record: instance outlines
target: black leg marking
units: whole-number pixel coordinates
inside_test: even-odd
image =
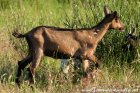
[[[22,69],[23,71],[25,67],[32,61],[33,57],[31,56],[29,56],[24,59],[18,62],[18,68],[16,76],[16,81],[15,79],[16,84],[20,85],[20,80],[19,79],[21,75],[22,71]]]

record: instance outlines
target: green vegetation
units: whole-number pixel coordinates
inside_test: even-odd
[[[138,24],[139,26],[137,29],[137,34],[139,34],[140,26],[140,0],[0,0],[0,93],[60,93],[67,93],[80,92],[84,89],[90,89],[93,87],[101,88],[105,89],[110,88],[131,88],[129,89],[135,88],[140,85],[140,58],[134,59],[131,63],[127,63],[128,57],[131,57],[131,54],[127,54],[127,55],[122,52],[121,46],[124,42],[124,36],[134,27]],[[72,71],[70,71],[68,75],[64,75],[60,70],[60,64],[59,60],[55,60],[50,58],[45,57],[38,68],[36,74],[36,83],[33,88],[29,87],[27,83],[23,81],[27,78],[25,69],[24,73],[22,85],[20,89],[16,86],[14,82],[17,66],[17,61],[21,59],[26,55],[27,51],[27,45],[25,40],[17,39],[10,34],[14,31],[18,31],[22,33],[28,32],[34,27],[41,25],[56,26],[60,27],[73,28],[91,27],[97,24],[104,17],[103,8],[105,4],[111,9],[117,11],[121,18],[121,19],[126,26],[126,31],[122,33],[118,31],[112,30],[108,31],[98,46],[96,54],[102,63],[101,71],[97,74],[96,72],[96,77],[87,85],[80,83],[75,85],[71,83],[72,77]]]

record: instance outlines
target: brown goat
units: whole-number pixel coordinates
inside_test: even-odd
[[[138,48],[140,44],[140,39],[136,34],[136,28],[133,28],[132,31],[129,32],[128,35],[125,36],[125,44],[122,45],[123,52],[125,53],[125,59],[127,54],[128,58],[127,56],[127,62],[130,63],[135,59],[138,57],[138,49],[140,48]]]
[[[103,37],[108,30],[111,29],[117,29],[121,31],[124,30],[124,26],[122,22],[120,20],[118,16],[116,11],[111,13],[109,11],[105,5],[104,11],[105,15],[105,16],[103,20],[95,26],[91,28],[71,29],[62,28],[46,26],[39,26],[35,28],[34,28],[29,32],[23,35],[15,32],[14,31],[13,35],[18,38],[23,38],[25,37],[28,43],[29,49],[29,53],[27,57],[20,61],[19,60],[18,66],[18,70],[16,78],[16,83],[19,84],[19,79],[21,75],[21,71],[30,63],[30,84],[31,82],[33,83],[34,81],[35,71],[39,64],[43,55],[45,55],[53,58],[62,59],[76,58],[81,60],[83,64],[83,69],[86,74],[87,72],[88,65],[87,60],[88,60],[92,62],[96,62],[97,59],[94,54],[97,46],[99,42]]]
[[[140,40],[139,40],[137,35],[136,37],[136,29],[134,27],[131,32],[129,32],[127,36],[125,38],[126,43],[123,45],[122,46],[124,52],[131,51],[135,50],[138,46],[140,44]]]

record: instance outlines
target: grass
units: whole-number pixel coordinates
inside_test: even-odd
[[[133,28],[131,27],[136,27],[136,24],[140,25],[139,21],[140,19],[140,1],[138,0],[133,1],[131,0],[71,0],[14,0],[0,0],[0,60],[0,93],[60,93],[69,93],[78,92],[76,93],[82,92],[82,89],[90,89],[94,87],[106,89],[109,88],[120,88],[118,89],[128,88],[133,89],[140,85],[140,65],[139,58],[133,59],[131,63],[127,63],[127,59],[131,57],[131,53],[127,54],[127,55],[122,52],[121,46],[124,42],[124,36]],[[57,26],[61,27],[72,28],[91,27],[97,24],[104,16],[103,9],[105,3],[110,9],[117,11],[120,16],[126,27],[126,31],[123,33],[113,30],[108,31],[98,46],[96,53],[102,62],[102,66],[99,72],[94,74],[97,76],[90,82],[89,81],[87,86],[81,83],[75,85],[71,83],[72,78],[73,74],[71,70],[68,75],[63,74],[60,70],[60,61],[45,57],[42,61],[36,73],[36,83],[31,89],[24,80],[28,77],[26,75],[27,73],[25,69],[24,73],[22,85],[20,89],[15,85],[14,81],[17,68],[17,61],[21,59],[26,56],[27,52],[27,45],[25,40],[17,39],[11,36],[11,33],[16,30],[22,33],[28,32],[34,27],[41,25]],[[140,26],[137,29],[137,34],[139,34]]]

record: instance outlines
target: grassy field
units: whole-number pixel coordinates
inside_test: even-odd
[[[140,0],[0,0],[0,93],[75,93],[79,93],[81,92],[86,93],[90,93],[94,88],[101,89],[130,89],[131,91],[135,89],[135,93],[140,92],[140,58],[135,59],[131,60],[131,63],[128,63],[128,58],[131,58],[131,53],[125,54],[122,52],[121,45],[125,43],[124,40],[124,36],[134,27],[138,24],[137,33],[139,36],[140,24]],[[18,31],[22,33],[28,32],[34,27],[41,25],[55,26],[69,28],[74,28],[91,27],[97,24],[104,17],[103,8],[105,4],[111,9],[117,11],[126,27],[124,33],[114,30],[109,30],[100,43],[97,48],[96,54],[100,59],[102,63],[100,70],[96,73],[94,78],[86,85],[82,83],[76,84],[72,84],[72,80],[73,72],[69,71],[68,75],[63,74],[60,70],[60,61],[56,60],[46,57],[44,57],[40,65],[37,70],[36,75],[36,84],[33,85],[33,88],[29,87],[27,83],[23,81],[28,77],[25,69],[24,74],[22,77],[23,82],[20,89],[16,85],[14,82],[17,68],[17,61],[25,57],[27,53],[27,44],[25,40],[21,39],[16,39],[11,35],[13,31]],[[99,93],[104,93],[103,91]],[[71,68],[72,71],[72,65]]]

